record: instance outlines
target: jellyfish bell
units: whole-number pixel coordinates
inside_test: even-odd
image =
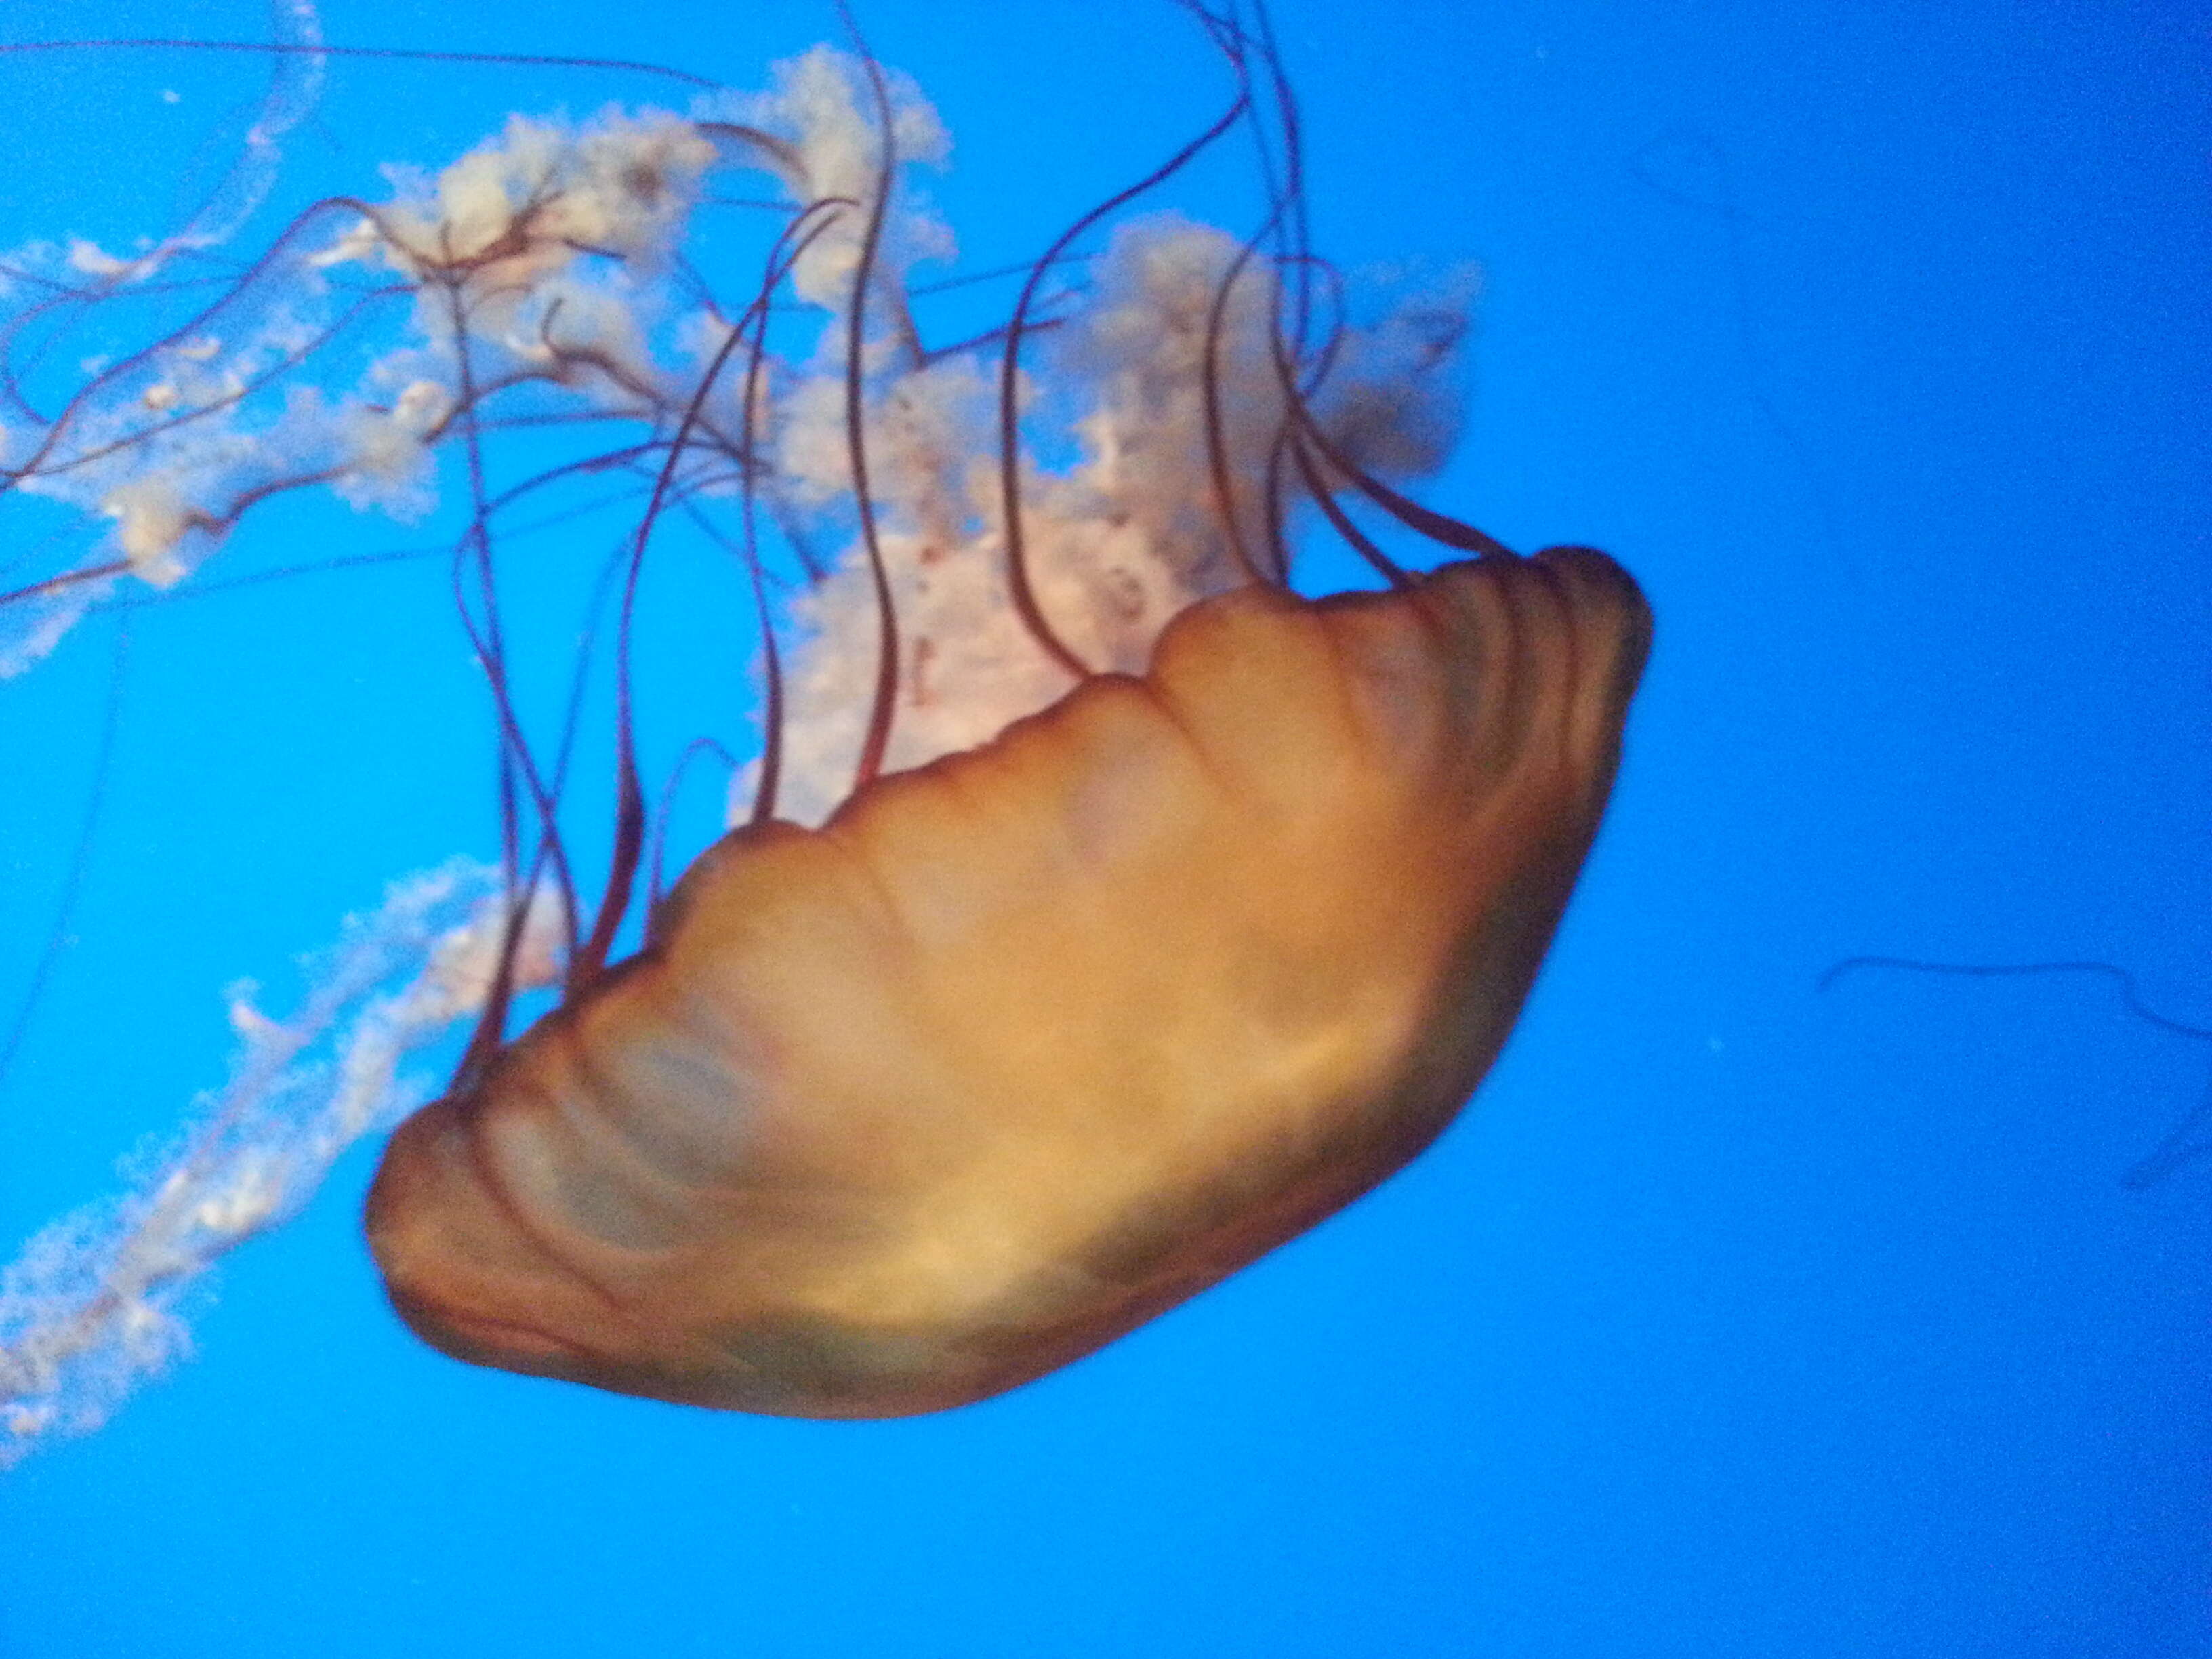
[[[963,1405],[1034,1379],[1129,1331],[1313,1225],[1400,1168],[1449,1124],[1505,1041],[1595,831],[1648,637],[1648,614],[1632,581],[1602,554],[1559,549],[1448,565],[1395,591],[1310,599],[1254,585],[1197,604],[1170,624],[1145,675],[1099,674],[986,744],[864,786],[818,830],[773,822],[732,831],[684,876],[648,948],[514,1042],[476,1083],[416,1114],[392,1140],[368,1201],[367,1232],[398,1310],[429,1342],[464,1359],[677,1401],[802,1417],[884,1418]]]

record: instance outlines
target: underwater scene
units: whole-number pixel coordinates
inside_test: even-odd
[[[0,419],[0,1659],[508,1655],[1840,1659],[2212,1653],[2212,13],[2170,4],[1605,7],[1455,0],[583,3],[18,0],[1,15]]]

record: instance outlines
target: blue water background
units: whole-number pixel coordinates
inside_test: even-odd
[[[1613,550],[1648,586],[1659,631],[1613,811],[1525,1021],[1474,1107],[1427,1158],[1345,1215],[1091,1360],[984,1407],[898,1425],[823,1425],[708,1414],[461,1367],[418,1346],[386,1310],[354,1222],[374,1152],[357,1147],[306,1217],[235,1255],[198,1322],[201,1355],[92,1438],[54,1447],[0,1480],[0,1656],[17,1659],[702,1656],[1770,1658],[2212,1655],[2212,1157],[2136,1192],[2121,1177],[2206,1098],[2212,1048],[2135,1022],[2092,980],[1815,979],[1850,954],[2124,963],[2160,1009],[2210,1025],[2212,18],[2181,3],[1277,3],[1276,23],[1306,112],[1316,240],[1342,261],[1479,258],[1486,270],[1464,448],[1427,495],[1518,546],[1577,540]],[[0,1101],[0,1250],[114,1183],[113,1160],[222,1077],[222,986],[255,975],[283,1001],[289,963],[400,872],[495,845],[483,710],[434,562],[301,579],[134,614],[114,763],[67,950]],[[860,11],[878,53],[918,76],[957,136],[956,170],[933,185],[976,269],[1024,258],[1212,118],[1225,77],[1169,4],[874,0]],[[165,221],[261,78],[253,65],[125,53],[0,61],[9,154],[0,245],[65,229],[120,242]],[[635,56],[755,86],[765,64],[836,32],[822,5],[327,0],[333,41]],[[15,1008],[66,873],[113,667],[112,617],[0,698],[0,1010]],[[380,191],[378,161],[442,162],[505,113],[653,95],[619,76],[351,64],[292,149],[299,191]],[[173,5],[18,0],[0,15],[8,38],[174,31]],[[301,510],[264,565],[407,541],[390,526]],[[1182,199],[1249,224],[1252,197],[1224,164]],[[208,0],[193,30],[252,38],[258,6]]]

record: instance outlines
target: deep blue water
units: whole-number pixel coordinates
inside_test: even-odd
[[[460,1367],[418,1346],[386,1311],[354,1224],[374,1149],[357,1148],[303,1218],[237,1254],[198,1322],[201,1354],[90,1438],[54,1446],[0,1480],[0,1659],[301,1656],[2183,1656],[2212,1654],[2212,1154],[2137,1191],[2122,1181],[2208,1097],[2212,1046],[2144,1024],[2094,978],[1817,977],[1846,956],[2124,963],[2173,1018],[2212,1026],[2212,14],[2183,3],[1560,5],[1278,0],[1276,21],[1306,110],[1316,240],[1343,260],[1478,258],[1486,272],[1464,447],[1428,496],[1519,546],[1578,540],[1612,549],[1647,586],[1659,628],[1613,809],[1527,1018],[1473,1110],[1413,1169],[1305,1238],[1091,1360],[989,1405],[908,1423],[830,1426],[708,1414]],[[0,1096],[0,1249],[113,1183],[113,1160],[222,1076],[222,986],[268,981],[397,873],[492,844],[484,732],[434,562],[310,577],[133,613],[113,763],[66,950]],[[878,53],[917,76],[957,137],[956,170],[933,186],[975,267],[1020,259],[1212,117],[1220,67],[1169,4],[873,1],[860,9]],[[119,52],[0,63],[10,153],[0,246],[64,229],[122,240],[171,210],[255,69]],[[741,85],[837,27],[823,6],[327,0],[331,40],[653,58]],[[114,667],[112,617],[0,696],[0,1012],[17,1006],[67,872]],[[376,189],[376,162],[444,160],[515,109],[647,95],[618,77],[356,64],[291,149],[303,191]],[[104,0],[18,0],[0,14],[7,39],[174,30],[174,8]],[[303,515],[299,561],[405,537]],[[210,0],[193,30],[252,39],[259,9]]]

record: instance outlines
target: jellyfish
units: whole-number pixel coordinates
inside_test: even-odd
[[[394,1310],[428,1343],[471,1362],[694,1405],[824,1419],[900,1416],[975,1401],[1049,1373],[1200,1291],[1376,1187],[1452,1121],[1510,1035],[1601,821],[1650,626],[1635,583],[1603,553],[1563,545],[1527,557],[1402,493],[1449,450],[1466,278],[1367,298],[1305,244],[1297,118],[1262,10],[1187,5],[1231,83],[1222,117],[1024,265],[1003,321],[947,347],[916,323],[917,267],[951,255],[951,235],[907,177],[945,149],[934,109],[853,37],[782,65],[763,94],[699,87],[687,111],[613,108],[583,122],[527,118],[386,201],[330,198],[293,220],[228,296],[102,367],[9,462],[15,489],[65,498],[113,524],[107,554],[15,591],[15,663],[34,663],[114,583],[201,581],[240,520],[273,493],[326,487],[363,510],[419,512],[446,452],[465,455],[469,509],[450,550],[460,624],[481,662],[498,749],[498,860],[394,890],[351,994],[400,978],[357,1017],[234,1015],[256,1051],[188,1158],[152,1185],[164,1240],[201,1230],[130,1277],[144,1215],[87,1272],[72,1324],[0,1316],[0,1385],[27,1399],[163,1282],[305,1201],[263,1168],[282,1124],[322,1126],[304,1168],[395,1118],[363,1220]],[[653,560],[678,528],[726,556],[752,603],[761,696],[754,757],[731,769],[727,829],[666,884],[670,795],[690,764],[732,748],[697,739],[649,787],[635,629]],[[580,658],[562,719],[537,732],[514,675],[504,528],[520,507],[591,478],[625,481],[635,517],[602,570],[593,610],[612,637],[605,871],[586,902],[577,834],[576,725],[597,684]],[[728,290],[683,248],[718,179],[744,170],[770,181],[773,234],[750,289]],[[1260,228],[1239,239],[1145,200],[1232,134],[1250,141],[1264,186]],[[636,435],[495,485],[487,459],[508,433],[616,421]],[[1373,585],[1310,598],[1292,580],[1309,529],[1364,560]],[[271,1114],[305,1040],[336,1034],[339,1090]],[[333,387],[332,343],[364,313],[398,316],[402,338]],[[442,1091],[403,1089],[399,1059],[461,1024],[465,1044]],[[74,255],[95,287],[139,282],[180,252],[165,240],[134,262]],[[245,1159],[260,1182],[233,1225],[205,1202]]]

